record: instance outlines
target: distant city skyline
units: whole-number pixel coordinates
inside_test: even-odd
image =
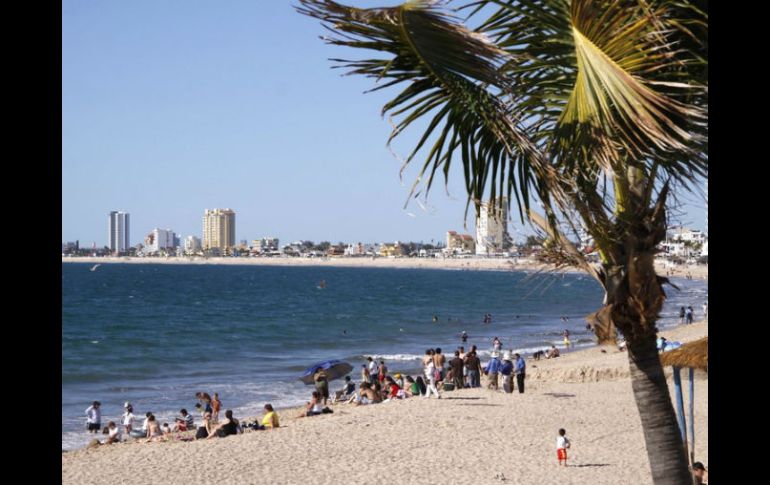
[[[356,77],[339,78],[341,71],[332,69],[328,58],[350,56],[350,51],[325,44],[317,38],[325,33],[318,22],[296,13],[289,2],[251,2],[234,0],[226,5],[153,2],[96,2],[65,0],[62,4],[62,242],[79,240],[82,246],[108,246],[105,217],[110,211],[123,210],[131,215],[130,245],[137,245],[155,228],[170,228],[182,237],[202,237],[201,217],[205,208],[230,207],[238,214],[235,241],[274,236],[284,241],[444,241],[447,230],[475,234],[473,208],[465,218],[465,193],[461,166],[452,167],[446,191],[442,174],[438,174],[427,202],[412,200],[403,208],[422,159],[399,175],[402,162],[422,132],[419,125],[405,132],[389,151],[385,146],[391,122],[378,116],[383,105],[397,93],[398,87],[362,95],[376,85],[372,80]],[[682,195],[685,226],[705,230],[705,200]],[[511,234],[517,241],[533,231],[520,225],[516,208],[512,208]],[[378,0],[356,0],[351,3],[364,8],[401,2]]]

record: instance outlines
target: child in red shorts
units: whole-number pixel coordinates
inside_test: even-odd
[[[566,432],[563,428],[558,430],[559,436],[556,441],[557,451],[557,457],[560,465],[567,466],[567,449],[570,448],[570,443],[566,436]]]

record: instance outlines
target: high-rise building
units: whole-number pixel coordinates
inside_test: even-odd
[[[145,252],[150,253],[156,253],[162,250],[172,249],[178,246],[179,237],[170,229],[162,229],[156,228],[150,233],[149,233],[145,239]]]
[[[507,229],[507,211],[504,201],[502,208],[498,205],[499,201],[491,201],[486,203],[482,203],[480,213],[476,221],[476,255],[483,255],[500,253],[508,249],[511,245],[511,239]]]
[[[184,249],[185,253],[190,254],[194,254],[198,253],[201,249],[201,240],[193,235],[189,235],[185,240]]]
[[[127,251],[130,246],[130,214],[120,211],[110,211],[108,223],[109,225],[108,245],[112,253],[123,253]]]
[[[230,209],[206,209],[204,214],[203,223],[203,251],[216,248],[224,250],[235,246],[235,212]]]

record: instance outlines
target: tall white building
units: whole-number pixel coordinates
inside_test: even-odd
[[[108,226],[108,238],[110,250],[114,253],[123,253],[127,251],[130,246],[130,214],[120,211],[112,211],[109,213]]]
[[[149,233],[145,239],[145,253],[156,253],[162,250],[172,249],[178,246],[179,237],[171,230],[155,228],[151,233]]]
[[[507,211],[505,205],[501,208],[497,206],[497,201],[492,201],[482,204],[479,216],[476,221],[476,255],[486,255],[500,253],[508,249],[511,243],[511,239],[507,229]]]
[[[201,239],[196,237],[192,235],[186,237],[184,245],[184,252],[187,254],[195,254],[201,251]]]
[[[231,248],[235,246],[235,212],[230,209],[206,209],[204,214],[203,223],[203,243],[202,247],[203,251],[215,248],[222,249]]]

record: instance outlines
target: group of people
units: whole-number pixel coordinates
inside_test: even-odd
[[[212,399],[209,394],[204,392],[199,392],[195,394],[198,401],[194,407],[202,414],[202,424],[196,428],[194,417],[184,408],[180,409],[179,415],[175,417],[173,427],[166,422],[161,425],[152,412],[146,412],[144,421],[140,429],[135,427],[136,418],[132,404],[127,401],[124,405],[124,412],[121,418],[122,431],[114,421],[109,421],[102,432],[108,436],[103,443],[96,439],[92,441],[91,445],[117,443],[123,441],[123,432],[127,436],[137,439],[143,439],[147,442],[156,441],[167,441],[172,434],[195,430],[195,436],[183,438],[181,434],[177,434],[177,439],[184,441],[195,439],[208,439],[227,436],[240,433],[245,429],[269,429],[279,427],[279,419],[271,404],[266,404],[264,408],[265,414],[260,423],[242,424],[234,417],[232,410],[226,410],[224,420],[219,423],[219,412],[222,405],[217,392]],[[86,410],[86,428],[89,433],[98,433],[101,428],[101,405],[100,401],[95,401]]]
[[[692,306],[685,307],[681,306],[679,312],[679,323],[682,324],[684,323],[689,324],[693,323],[694,314],[694,310]]]
[[[367,358],[368,363],[361,365],[361,380],[357,393],[349,377],[346,378],[344,387],[336,393],[334,401],[346,400],[360,405],[417,396],[442,398],[440,389],[447,390],[481,387],[481,374],[487,375],[489,389],[499,390],[502,382],[502,391],[510,393],[515,389],[513,381],[515,376],[520,393],[524,393],[524,381],[526,374],[526,363],[519,353],[514,354],[509,351],[502,353],[500,340],[495,337],[490,361],[484,366],[478,356],[475,344],[467,354],[464,347],[459,347],[449,361],[440,348],[427,349],[422,359],[423,374],[415,377],[398,373],[391,376],[383,359],[378,363],[371,357]]]

